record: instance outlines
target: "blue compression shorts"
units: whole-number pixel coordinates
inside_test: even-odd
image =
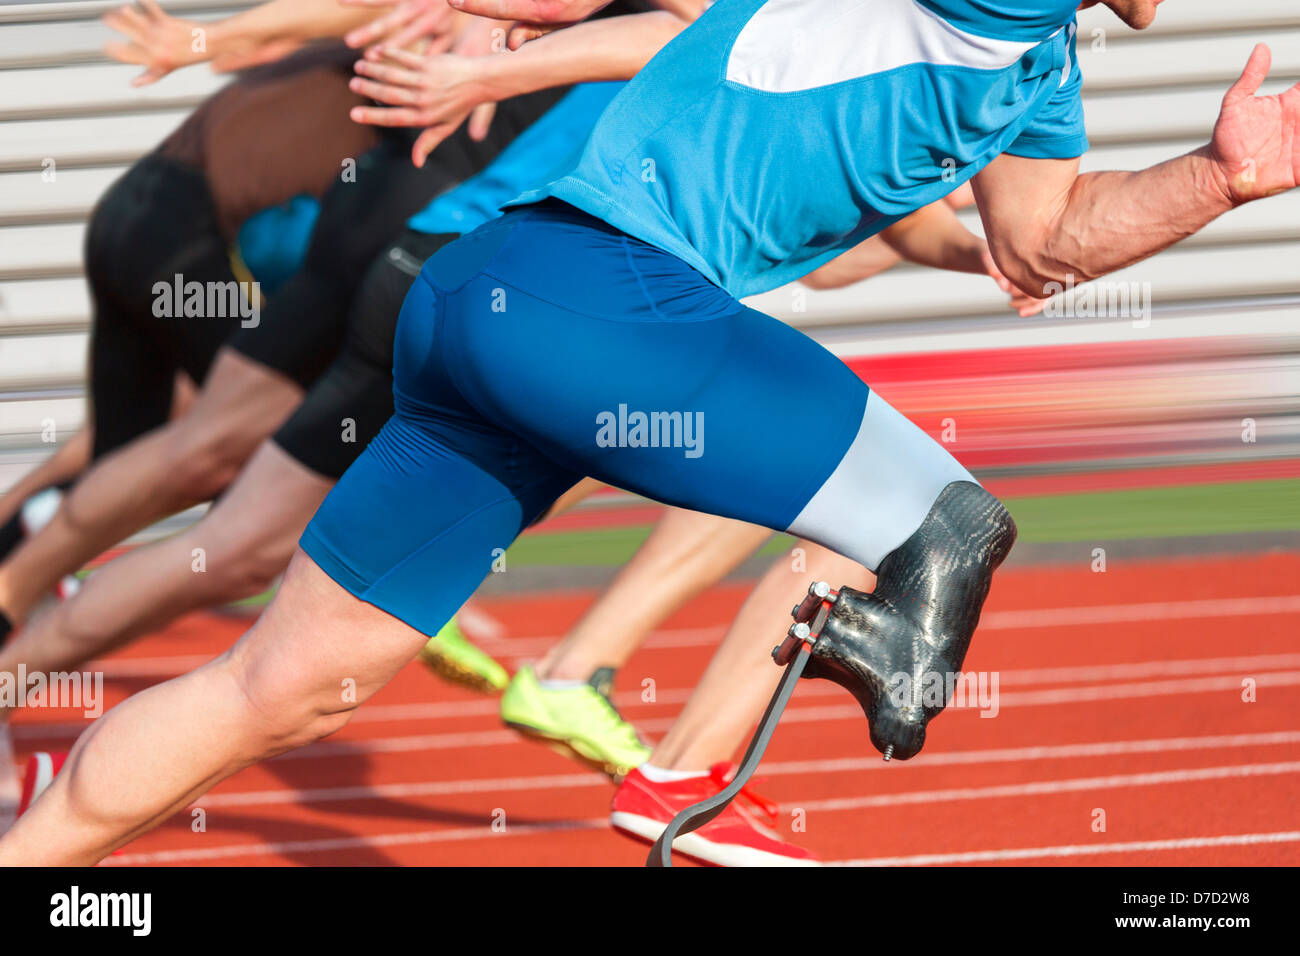
[[[326,499],[300,543],[323,570],[350,592],[427,634],[434,634],[474,590],[503,550],[567,488],[585,475],[669,503],[805,535],[871,567],[915,530],[946,483],[971,477],[939,446],[870,391],[842,362],[808,337],[771,317],[747,308],[680,259],[555,200],[508,212],[440,250],[427,262],[404,300],[395,343],[394,415]]]

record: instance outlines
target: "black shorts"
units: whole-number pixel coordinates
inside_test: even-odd
[[[340,179],[323,195],[319,214],[302,267],[280,288],[255,327],[236,329],[226,344],[252,360],[280,372],[308,389],[337,355],[348,332],[350,306],[370,263],[401,234],[407,220],[434,198],[484,169],[511,141],[567,93],[566,87],[509,99],[500,104],[485,141],[472,141],[464,125],[437,148],[420,170],[410,162],[410,151],[416,132],[387,130],[380,144],[358,159],[354,178]]]
[[[392,381],[393,345],[398,316],[406,293],[426,260],[458,234],[427,235],[407,229],[400,238],[372,262],[350,310],[343,346],[333,362],[309,389],[301,405],[273,436],[273,441],[293,458],[324,477],[339,479],[393,413]]]
[[[240,316],[156,316],[155,283],[163,282],[170,288],[177,273],[187,281],[230,283],[236,281],[207,181],[201,171],[176,160],[150,154],[133,165],[101,198],[88,223],[85,252],[86,270],[94,308],[90,349],[90,386],[93,411],[93,454],[96,459],[168,421],[176,372],[182,371],[201,384],[220,346],[239,326]]]

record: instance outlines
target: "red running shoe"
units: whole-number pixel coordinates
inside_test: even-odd
[[[693,832],[679,836],[674,842],[673,850],[700,862],[723,866],[817,866],[820,862],[810,852],[781,840],[773,828],[778,820],[779,809],[776,804],[744,788],[718,817]],[[611,825],[620,833],[650,843],[655,841],[677,813],[721,791],[734,776],[735,765],[720,763],[713,766],[708,774],[678,781],[659,783],[651,781],[638,768],[629,773],[614,794],[611,809]]]
[[[30,806],[51,784],[55,776],[62,768],[68,755],[66,752],[55,753],[37,752],[28,757],[22,793],[16,815],[21,816]]]

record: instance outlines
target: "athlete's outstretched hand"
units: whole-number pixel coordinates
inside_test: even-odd
[[[465,121],[476,108],[494,102],[488,86],[482,79],[484,58],[448,53],[421,55],[394,48],[384,48],[382,60],[362,59],[354,67],[360,75],[352,79],[350,85],[353,91],[391,106],[385,107],[354,107],[350,115],[354,121],[379,126],[426,127],[413,145],[412,160],[417,167],[422,166],[430,152]],[[470,129],[471,136],[480,140],[487,133],[487,124],[481,122]]]
[[[199,22],[174,17],[165,13],[154,0],[140,0],[135,4],[129,4],[108,12],[101,18],[105,25],[125,36],[125,42],[109,42],[104,48],[107,55],[123,63],[143,65],[144,72],[131,81],[137,87],[153,83],[180,67],[209,59],[206,38],[206,26]]]
[[[1228,199],[1238,204],[1276,194],[1300,185],[1300,83],[1279,95],[1259,97],[1255,95],[1267,76],[1271,62],[1271,52],[1265,44],[1257,44],[1241,76],[1225,95],[1210,145],[1211,154],[1223,176],[1223,185]]]
[[[445,0],[403,0],[392,11],[346,34],[344,39],[347,45],[353,48],[369,47],[382,42],[391,46],[404,47],[422,38],[430,42],[425,52],[440,52],[449,48],[454,37],[455,13]],[[391,7],[394,0],[339,0],[340,5],[359,7]]]

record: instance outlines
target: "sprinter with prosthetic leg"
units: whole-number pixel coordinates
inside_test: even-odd
[[[584,474],[666,502],[804,534],[899,583],[934,584],[934,604],[860,607],[829,646],[825,665],[868,700],[874,663],[853,644],[873,632],[898,653],[890,664],[912,673],[928,636],[949,661],[962,656],[990,575],[1014,534],[1005,510],[954,460],[811,339],[737,301],[802,275],[972,178],[992,253],[1004,274],[1029,293],[1067,274],[1094,278],[1160,251],[1237,205],[1295,187],[1300,176],[1300,85],[1279,96],[1255,97],[1269,66],[1261,46],[1229,93],[1207,146],[1140,172],[1077,173],[1085,147],[1073,43],[1073,2],[1022,0],[997,12],[972,0],[929,0],[865,5],[834,0],[731,0],[714,6],[639,73],[605,110],[580,158],[508,213],[439,251],[406,296],[395,342],[395,414],[318,510],[272,604],[232,650],[196,670],[133,696],[88,728],[50,788],[0,841],[0,863],[90,864],[164,821],[240,768],[331,734],[404,666],[490,570],[493,556]],[[688,458],[680,445],[599,442],[599,416],[619,407],[689,411],[710,422],[705,453]],[[910,718],[884,723],[876,736],[902,750],[920,743]],[[1106,0],[1132,26],[1154,18],[1155,0]],[[807,27],[806,44],[787,42],[795,25]],[[934,157],[954,158],[955,178]],[[341,680],[357,693],[340,699]]]

